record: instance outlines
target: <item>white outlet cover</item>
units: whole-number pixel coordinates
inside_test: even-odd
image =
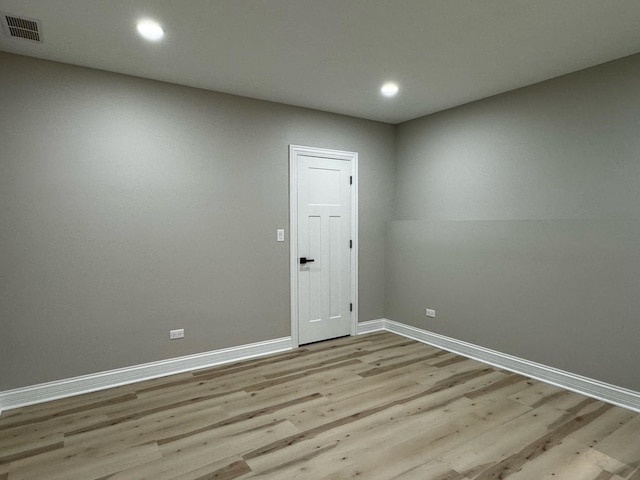
[[[436,314],[435,310],[433,309],[426,309],[426,316],[433,318],[435,318]]]
[[[277,241],[280,242],[284,242],[285,238],[285,230],[283,229],[277,229]]]
[[[178,329],[174,330],[170,330],[170,339],[175,339],[184,338],[184,329]]]

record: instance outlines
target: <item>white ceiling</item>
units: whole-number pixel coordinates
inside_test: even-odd
[[[44,43],[38,44],[0,34],[0,50],[142,77],[387,122],[396,123],[639,52],[640,52],[640,0],[136,0],[0,0],[0,11],[42,20]],[[142,17],[152,17],[163,24],[167,36],[158,44],[143,41],[135,31],[135,22]],[[382,82],[395,79],[401,88],[398,96],[390,100],[378,94]]]

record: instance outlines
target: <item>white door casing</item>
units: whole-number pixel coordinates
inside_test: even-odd
[[[294,347],[302,344],[356,333],[357,313],[357,153],[290,145],[290,198],[291,302],[292,342]],[[313,260],[301,264],[301,257]]]

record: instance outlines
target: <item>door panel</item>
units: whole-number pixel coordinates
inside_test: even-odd
[[[307,263],[298,265],[298,305],[299,343],[303,344],[350,334],[351,324],[350,300],[351,296],[351,264],[350,251],[351,201],[350,180],[351,166],[350,161],[299,155],[298,160],[298,255],[311,260]]]
[[[330,244],[328,261],[329,265],[329,305],[330,309],[329,314],[331,319],[339,318],[342,313],[342,309],[344,302],[348,302],[348,298],[342,298],[343,290],[341,264],[345,260],[342,255],[341,248],[343,240],[341,224],[343,218],[332,215],[329,219],[329,230],[328,235]]]

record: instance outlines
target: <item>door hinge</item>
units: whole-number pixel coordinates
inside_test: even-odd
[[[353,248],[353,243],[351,239],[349,242],[349,248]]]
[[[354,304],[350,303],[350,312],[354,311],[353,310],[353,305]]]
[[[350,185],[353,184],[353,176],[350,176]]]

